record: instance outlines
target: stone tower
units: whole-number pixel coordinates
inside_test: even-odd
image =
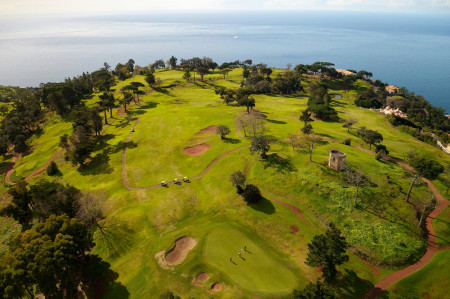
[[[329,167],[338,171],[340,171],[344,168],[344,164],[346,156],[346,154],[337,150],[331,150],[330,153],[328,165]]]

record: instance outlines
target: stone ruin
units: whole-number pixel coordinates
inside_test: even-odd
[[[346,154],[337,150],[331,150],[330,153],[328,165],[331,168],[335,170],[340,171],[344,168],[344,164],[346,156]]]

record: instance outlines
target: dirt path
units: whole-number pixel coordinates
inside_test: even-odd
[[[15,184],[10,180],[10,175],[15,171],[13,167],[20,156],[21,155],[15,155],[12,160],[11,163],[11,168],[7,171],[5,176],[5,180],[7,184],[11,185]]]
[[[437,200],[437,204],[434,210],[430,213],[426,219],[426,227],[429,233],[428,232],[427,248],[425,254],[421,258],[411,265],[398,271],[391,273],[376,283],[363,298],[368,299],[376,298],[391,286],[402,279],[414,273],[424,267],[429,262],[432,260],[435,254],[438,249],[435,232],[432,225],[432,220],[438,216],[450,203],[441,195],[437,189],[429,180],[422,178],[422,180],[426,183],[433,193]],[[401,163],[396,162],[401,166]]]
[[[41,166],[26,177],[25,180],[27,180],[34,176],[38,175],[45,171],[49,164],[63,154],[66,150],[67,149],[62,149],[59,151],[54,155],[46,162]]]

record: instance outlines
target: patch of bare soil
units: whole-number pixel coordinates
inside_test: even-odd
[[[209,277],[208,273],[204,272],[203,272],[199,274],[196,279],[199,282],[204,282],[208,280],[209,278]]]
[[[212,284],[211,289],[213,291],[217,292],[221,290],[222,288],[222,287],[221,283],[215,282],[217,283]]]
[[[165,257],[167,264],[172,265],[177,265],[182,263],[186,257],[190,250],[191,250],[196,246],[197,242],[193,239],[189,237],[183,237],[175,241],[175,247],[170,251],[168,253]]]
[[[193,156],[199,156],[205,153],[211,146],[212,145],[204,144],[198,144],[191,147],[188,147],[183,149],[183,153],[186,154]]]
[[[292,233],[293,234],[295,235],[299,230],[297,226],[295,225],[291,225],[291,228],[290,226]]]
[[[200,132],[205,133],[211,133],[215,132],[215,131],[217,127],[216,125],[212,125],[214,126],[210,126],[201,130],[200,131]]]

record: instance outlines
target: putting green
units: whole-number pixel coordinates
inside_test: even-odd
[[[224,228],[212,231],[207,237],[204,255],[207,262],[223,271],[230,279],[242,287],[251,291],[273,293],[278,293],[291,292],[298,284],[296,276],[289,270],[274,260],[244,234],[232,228]],[[245,246],[248,251],[241,251]],[[244,259],[238,256],[239,251]],[[229,261],[231,256],[233,263]]]

